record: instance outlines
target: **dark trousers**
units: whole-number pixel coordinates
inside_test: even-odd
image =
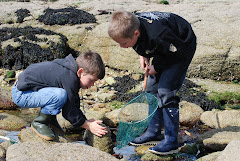
[[[179,96],[177,96],[177,92],[181,87],[184,81],[187,71],[189,65],[192,59],[196,49],[196,42],[194,41],[190,46],[187,51],[185,51],[189,57],[184,60],[178,62],[165,69],[162,69],[161,72],[160,72],[155,75],[149,75],[147,83],[146,92],[150,93],[154,95],[158,98],[160,108],[178,108],[178,107],[180,100]]]

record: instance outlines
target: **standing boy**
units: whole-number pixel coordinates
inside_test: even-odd
[[[133,14],[129,12],[119,11],[112,14],[108,31],[109,36],[115,41],[121,45],[119,46],[125,48],[132,47],[140,56],[140,64],[143,69],[148,70],[148,74],[149,74],[146,91],[156,96],[159,102],[159,106],[145,133],[133,140],[130,144],[137,146],[145,144],[145,145],[152,144],[157,145],[148,149],[153,153],[164,155],[170,154],[178,152],[178,141],[179,119],[179,97],[177,96],[177,92],[181,87],[185,78],[188,67],[192,59],[196,49],[196,37],[189,23],[184,19],[176,14],[164,12],[146,12]],[[161,132],[164,123],[165,129],[164,138],[162,141]],[[152,58],[151,66],[149,64],[150,58]]]
[[[14,103],[23,108],[30,108],[41,107],[41,110],[37,118],[31,123],[31,127],[36,134],[46,140],[54,140],[55,136],[51,128],[55,128],[62,132],[62,130],[56,119],[56,115],[60,113],[61,109],[63,117],[69,121],[74,127],[81,127],[89,130],[94,134],[98,136],[104,135],[107,133],[106,128],[99,125],[102,121],[93,119],[87,120],[85,116],[80,109],[80,100],[78,92],[80,88],[86,89],[94,85],[95,81],[104,77],[105,73],[105,67],[99,54],[90,51],[81,53],[76,59],[70,54],[65,59],[57,59],[51,62],[43,62],[35,64],[32,64],[19,75],[17,83],[13,87],[12,92],[12,96]]]

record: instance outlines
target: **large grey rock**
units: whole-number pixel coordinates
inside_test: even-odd
[[[28,160],[41,161],[43,160],[48,161],[57,160],[61,161],[72,160],[84,161],[88,160],[109,161],[117,161],[118,159],[105,152],[101,151],[96,148],[78,143],[59,143],[53,144],[37,142],[23,142],[25,143],[18,144],[14,144],[7,149],[6,158],[6,160],[17,161],[24,161]]]

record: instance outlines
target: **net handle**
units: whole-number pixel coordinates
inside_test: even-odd
[[[148,77],[148,73],[149,69],[148,68],[147,69],[148,65],[145,70],[145,75],[144,80],[143,91],[147,90],[146,89],[147,81]]]

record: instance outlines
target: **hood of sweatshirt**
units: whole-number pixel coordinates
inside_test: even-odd
[[[71,70],[75,73],[77,72],[78,68],[75,58],[71,55],[73,54],[69,54],[68,56],[63,59],[56,59],[52,62],[54,62]]]

